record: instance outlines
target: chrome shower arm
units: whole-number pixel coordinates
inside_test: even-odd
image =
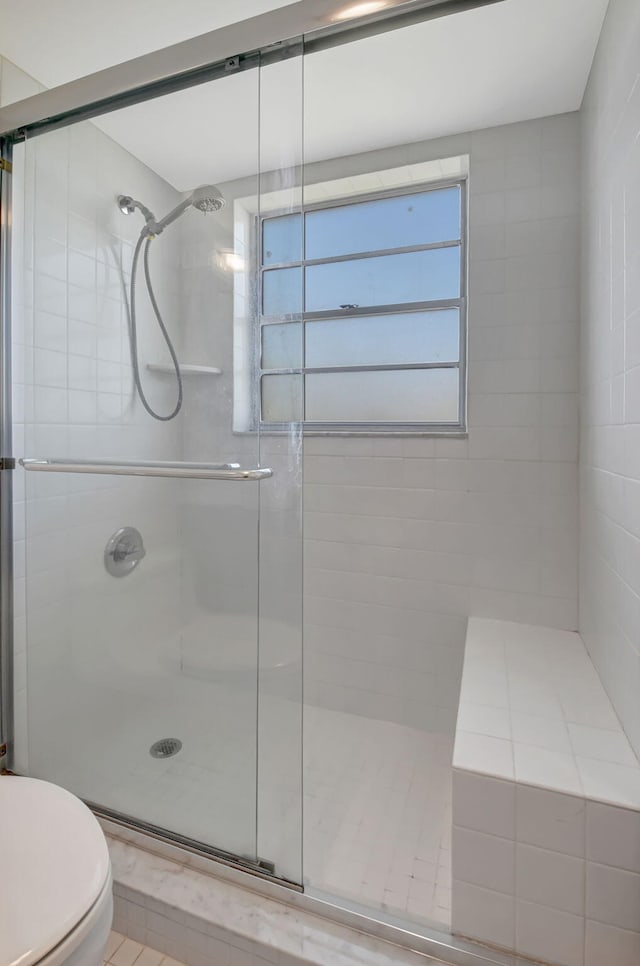
[[[178,218],[191,204],[191,195],[180,203],[159,221],[153,220],[152,224],[147,221],[147,226],[153,234],[158,235],[170,224]]]

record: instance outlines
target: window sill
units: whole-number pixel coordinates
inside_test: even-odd
[[[407,438],[444,438],[467,439],[469,435],[467,428],[443,430],[426,429],[422,430],[394,429],[389,430],[375,429],[324,430],[304,428],[303,433],[304,437],[346,437]],[[244,430],[233,430],[233,436],[258,436],[273,437],[290,435],[290,429],[269,429],[260,427],[260,429]]]

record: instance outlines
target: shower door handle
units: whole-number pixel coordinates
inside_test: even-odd
[[[51,458],[45,459],[25,458],[18,461],[29,472],[70,473],[187,479],[198,479],[240,481],[259,481],[272,477],[273,469],[264,467],[243,468],[237,463],[212,464],[180,462],[144,461],[140,462],[108,460],[100,461],[78,460]]]

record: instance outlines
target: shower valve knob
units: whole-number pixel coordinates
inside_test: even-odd
[[[131,573],[145,556],[146,552],[140,532],[134,527],[124,527],[115,532],[110,538],[105,548],[104,555],[105,568],[110,575],[116,577],[124,577]]]

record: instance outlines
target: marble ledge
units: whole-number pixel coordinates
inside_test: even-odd
[[[227,934],[250,942],[279,955],[295,958],[311,966],[354,966],[365,963],[369,966],[446,966],[443,962],[421,953],[406,949],[262,895],[144,850],[110,835],[108,839],[115,886],[137,894],[157,910],[165,905],[170,911],[169,918],[186,924],[195,931],[211,935]]]

